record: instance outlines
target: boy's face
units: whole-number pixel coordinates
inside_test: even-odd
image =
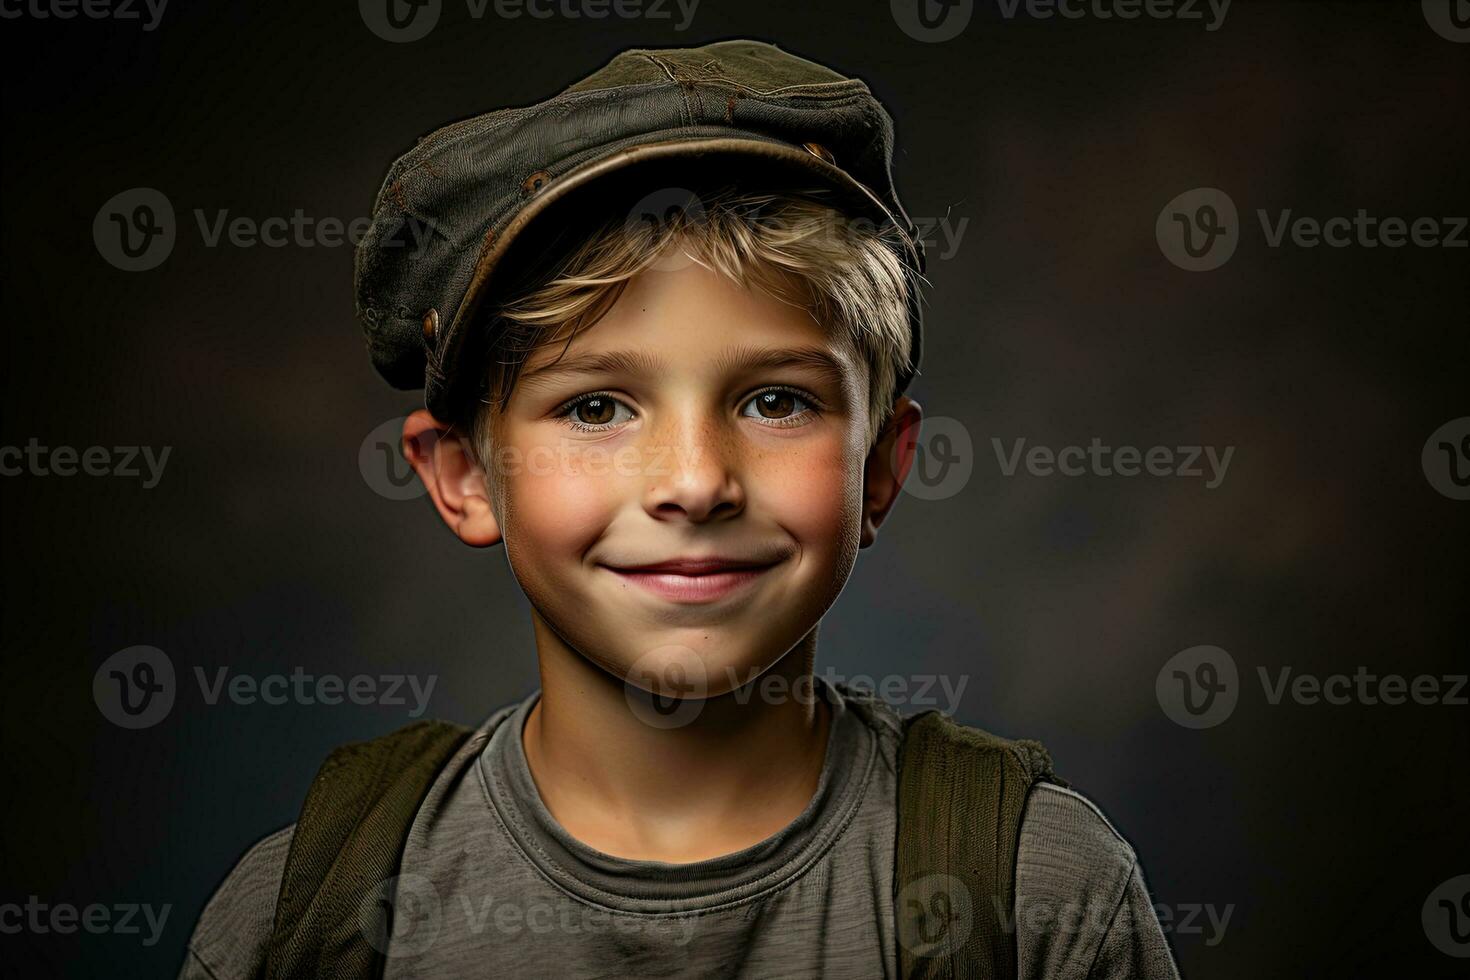
[[[565,342],[543,347],[529,358],[499,419],[487,476],[492,504],[455,528],[473,544],[505,542],[511,569],[536,610],[566,643],[625,681],[654,689],[674,671],[697,691],[716,696],[758,677],[808,634],[845,585],[856,556],[895,499],[901,475],[892,473],[893,429],[870,452],[866,430],[868,369],[861,355],[798,309],[691,262],[651,269],[634,278],[604,319]],[[916,423],[918,407],[905,399],[902,416]]]

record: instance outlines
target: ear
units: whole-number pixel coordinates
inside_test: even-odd
[[[874,543],[878,529],[896,502],[913,461],[923,413],[921,405],[906,396],[901,396],[897,401],[892,415],[870,451],[865,464],[864,497],[860,547],[866,548]]]
[[[502,539],[498,521],[493,514],[483,470],[475,463],[465,438],[456,430],[434,418],[428,411],[419,409],[405,419],[402,437],[402,450],[431,497],[438,513],[453,533],[472,547],[485,547],[499,543]]]

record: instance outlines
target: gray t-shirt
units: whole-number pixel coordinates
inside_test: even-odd
[[[615,977],[886,978],[899,976],[893,886],[900,717],[881,701],[820,683],[833,712],[826,757],[815,795],[804,811],[778,834],[737,853],[688,864],[627,860],[600,853],[568,835],[541,803],[519,737],[536,695],[496,713],[471,737],[436,780],[411,829],[399,875],[376,896],[394,902],[393,933],[373,938],[387,952],[387,980],[439,977],[611,978]],[[1042,783],[1028,799],[1020,834],[1014,919],[1022,978],[1177,978],[1176,970],[1132,849],[1088,800],[1070,790]],[[211,899],[191,938],[181,979],[246,980],[261,968],[291,834],[289,827],[254,845]]]

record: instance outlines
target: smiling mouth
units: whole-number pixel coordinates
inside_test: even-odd
[[[666,600],[683,603],[711,602],[725,597],[752,584],[782,561],[753,562],[719,558],[692,559],[671,560],[648,565],[622,567],[609,565],[601,566],[627,582],[638,586]]]

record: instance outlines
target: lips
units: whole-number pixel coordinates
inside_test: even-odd
[[[779,559],[759,560],[746,560],[716,556],[703,558],[687,557],[675,558],[647,564],[629,565],[608,565],[615,571],[629,573],[662,573],[697,576],[733,571],[760,569],[774,564]]]
[[[670,601],[692,603],[713,601],[727,596],[752,584],[782,560],[777,558],[763,560],[713,556],[709,557],[679,557],[656,562],[624,565],[606,564],[602,566],[623,580]]]

